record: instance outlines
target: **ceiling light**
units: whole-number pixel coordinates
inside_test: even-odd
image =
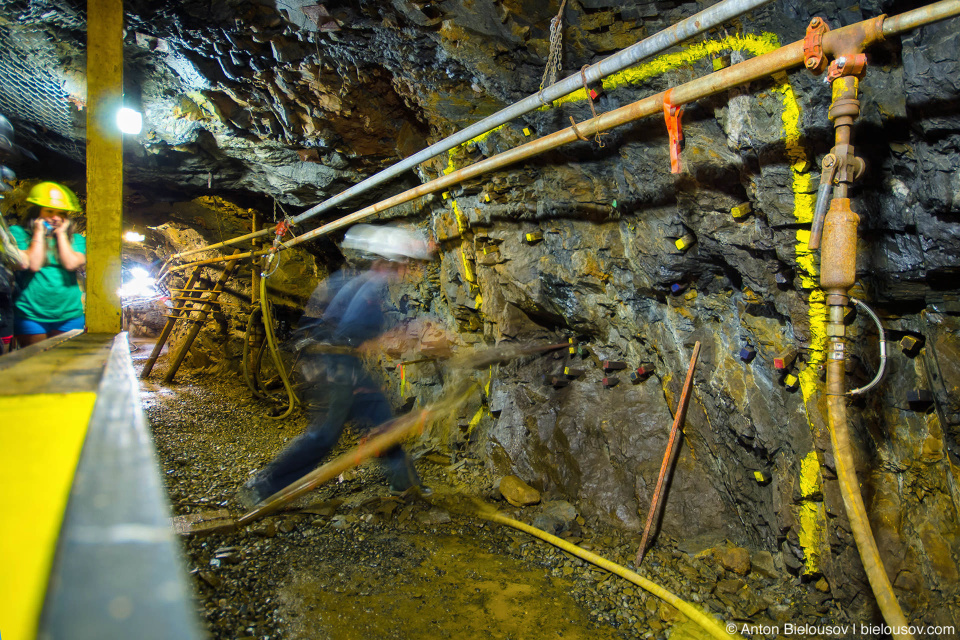
[[[135,135],[140,133],[142,129],[142,114],[128,107],[122,107],[118,110],[117,117],[117,124],[120,130],[124,133]]]

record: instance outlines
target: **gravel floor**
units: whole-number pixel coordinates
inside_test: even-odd
[[[214,639],[502,638],[699,638],[707,636],[670,606],[631,584],[519,531],[470,517],[464,496],[478,498],[522,521],[531,522],[544,507],[514,509],[501,499],[483,463],[469,454],[459,456],[415,446],[418,471],[437,493],[429,499],[392,497],[376,464],[367,464],[299,499],[291,508],[235,533],[183,537],[184,555],[195,586],[199,614]],[[270,406],[252,399],[242,382],[181,373],[177,384],[167,387],[159,383],[166,365],[162,357],[150,378],[142,383],[142,401],[153,431],[175,516],[225,508],[242,513],[232,496],[251,472],[265,463],[306,425],[302,414],[281,422],[267,417]],[[745,570],[721,553],[688,554],[662,535],[639,573],[728,622],[783,626],[782,622],[834,623],[843,617],[826,594],[782,575],[764,561]],[[563,534],[568,540],[630,568],[640,537],[579,520]],[[336,454],[355,444],[349,429]]]

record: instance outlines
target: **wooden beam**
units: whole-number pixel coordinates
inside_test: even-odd
[[[87,90],[88,94],[87,125],[87,241],[86,322],[87,330],[96,333],[120,333],[122,326],[120,300],[117,292],[121,285],[122,206],[123,181],[122,136],[115,122],[116,113],[122,102],[123,40],[123,0],[87,0]]]

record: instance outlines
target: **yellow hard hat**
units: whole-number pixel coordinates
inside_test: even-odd
[[[26,199],[26,202],[43,207],[73,212],[77,212],[82,211],[78,197],[68,188],[60,184],[52,182],[42,182],[32,187]]]

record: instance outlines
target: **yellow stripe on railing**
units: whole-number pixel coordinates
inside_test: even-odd
[[[5,640],[31,640],[35,637],[38,619],[47,589],[48,579],[66,506],[96,397],[94,392],[0,396],[0,416],[4,416],[0,434],[0,500],[5,514],[3,524],[0,528],[0,556],[5,564],[0,575],[0,630]]]

